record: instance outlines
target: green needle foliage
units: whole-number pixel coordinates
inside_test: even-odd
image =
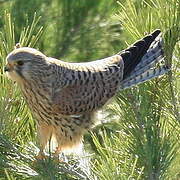
[[[0,168],[0,178],[15,179],[33,178],[34,179],[77,179],[77,177],[83,179],[87,179],[87,175],[83,173],[79,167],[75,165],[77,161],[74,162],[73,159],[66,164],[61,163],[57,160],[51,158],[51,156],[44,160],[37,160],[35,159],[37,147],[33,144],[26,144],[34,140],[35,124],[25,103],[20,94],[18,87],[12,82],[8,80],[4,73],[3,69],[1,69],[1,75],[0,104],[1,102],[0,111]],[[5,59],[8,53],[14,49],[15,41],[16,43],[15,36],[14,25],[11,19],[11,15],[5,11],[4,18],[4,27],[1,32],[0,47],[1,68],[5,67]],[[42,34],[42,27],[38,28],[37,25],[40,19],[35,14],[31,24],[23,28],[20,35],[20,39],[16,42],[20,42],[20,45],[25,46],[35,46]]]
[[[31,130],[34,129],[34,123],[31,118],[30,119],[29,113],[24,101],[23,100],[18,88],[15,83],[8,80],[4,73],[3,68],[5,65],[5,59],[8,53],[13,50],[16,43],[14,42],[20,42],[22,46],[27,46],[31,45],[32,48],[36,43],[37,39],[41,36],[42,32],[42,28],[38,29],[35,27],[39,20],[39,18],[36,18],[36,14],[34,17],[32,24],[24,28],[21,33],[20,40],[16,40],[15,37],[14,25],[11,19],[11,15],[9,13],[5,12],[4,17],[4,26],[2,30],[1,31],[0,48],[1,70],[1,85],[0,94],[1,102],[0,100],[1,105],[0,109],[1,113],[1,116],[2,132],[10,136],[15,140],[21,139],[22,134],[28,137],[26,138],[31,140],[32,134]],[[11,130],[8,133],[7,129]]]
[[[111,117],[118,121],[118,133],[112,136],[111,133],[108,138],[103,135],[99,141],[94,136],[94,142],[100,155],[97,159],[98,162],[95,166],[96,173],[100,175],[102,179],[111,179],[110,176],[114,179],[146,179],[150,180],[167,179],[178,179],[180,176],[180,167],[179,162],[180,158],[179,149],[180,146],[179,141],[180,124],[179,111],[179,102],[178,97],[179,93],[178,82],[178,74],[177,70],[179,65],[178,61],[180,53],[179,47],[180,33],[180,1],[176,0],[172,1],[156,0],[136,1],[128,0],[123,3],[119,2],[120,8],[119,12],[116,16],[120,19],[125,30],[124,36],[127,36],[127,45],[142,37],[144,32],[151,32],[155,29],[160,27],[164,36],[164,49],[166,57],[165,62],[167,66],[172,67],[172,71],[164,77],[156,79],[133,88],[121,92],[117,95],[116,102],[108,107]],[[123,170],[124,164],[121,159],[123,156],[127,157],[127,153],[130,156],[129,163],[126,163],[128,170]],[[133,165],[135,165],[136,172],[133,177],[129,176],[130,171]],[[119,168],[125,173],[125,177],[121,176],[124,174],[116,175]],[[105,143],[102,146],[100,142]],[[141,171],[141,174],[136,173]],[[118,158],[117,154],[120,154]]]
[[[57,180],[88,179],[117,180],[138,179],[157,180],[172,179],[176,180],[180,178],[180,138],[179,134],[180,130],[179,103],[179,69],[180,46],[179,42],[180,38],[180,0],[123,0],[116,2],[113,0],[93,0],[89,1],[83,0],[27,0],[29,1],[20,0],[4,1],[2,0],[0,8],[0,113],[0,179],[6,179],[10,180],[19,179],[46,179]],[[115,54],[135,41],[144,36],[144,32],[149,33],[158,28],[163,32],[164,46],[164,50],[166,57],[165,62],[167,66],[172,68],[171,72],[164,76],[118,93],[110,105],[103,109],[102,114],[107,123],[103,123],[94,128],[92,133],[86,135],[85,140],[85,147],[86,151],[93,154],[86,157],[67,157],[67,163],[59,161],[51,157],[51,151],[45,160],[36,160],[35,156],[38,150],[35,123],[17,86],[14,82],[8,80],[4,73],[3,68],[6,63],[5,59],[8,53],[13,50],[16,43],[20,42],[21,46],[25,46],[38,48],[47,55],[75,62],[87,61],[101,58]],[[91,160],[91,164],[85,163],[85,167],[81,167],[82,159],[88,162],[89,156]],[[87,171],[90,167],[91,172]]]

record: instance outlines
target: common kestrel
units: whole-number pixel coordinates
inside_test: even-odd
[[[151,34],[136,42],[133,45],[117,54],[107,58],[90,62],[82,63],[70,63],[61,61],[54,58],[48,57],[36,49],[25,47],[14,49],[7,57],[7,63],[5,70],[10,78],[15,81],[20,87],[26,101],[34,116],[37,121],[37,127],[40,143],[40,151],[39,155],[43,155],[44,148],[52,136],[56,138],[58,145],[55,154],[57,155],[65,149],[72,148],[80,143],[85,132],[92,127],[95,122],[94,113],[119,91],[163,74],[169,71],[168,67],[164,65],[156,65],[164,59],[164,54],[162,48],[162,39],[160,30],[156,30]]]

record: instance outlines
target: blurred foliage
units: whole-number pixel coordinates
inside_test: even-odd
[[[119,26],[118,21],[111,21],[111,15],[116,11],[117,5],[116,1],[111,0],[109,1],[93,0],[89,1],[83,0],[55,0],[51,1],[47,0],[46,1],[40,0],[39,1],[33,0],[28,1],[20,0],[16,0],[12,2],[11,9],[12,15],[16,20],[16,28],[18,33],[20,33],[20,29],[22,29],[24,25],[29,23],[32,19],[34,12],[41,17],[41,21],[39,24],[39,26],[43,25],[45,27],[44,36],[40,41],[38,47],[45,52],[50,55],[57,58],[66,58],[70,61],[85,61],[99,57],[111,55],[114,50],[116,51],[119,50],[119,44],[121,44],[117,34],[120,30]]]
[[[173,179],[175,180],[180,178],[180,144],[179,89],[179,74],[178,70],[179,66],[180,48],[180,0],[174,0],[169,1],[159,0],[125,0],[121,1],[109,0],[37,0],[0,0],[0,7],[0,87],[0,179],[105,179],[120,179],[124,180],[129,179],[146,179],[150,180],[167,179]],[[23,46],[35,47],[49,56],[61,58],[66,61],[75,62],[88,61],[105,57],[116,53],[143,36],[159,27],[163,31],[165,54],[166,52],[166,64],[172,67],[172,71],[167,75],[119,93],[111,104],[104,108],[102,112],[102,117],[105,122],[93,129],[93,133],[85,135],[85,149],[91,154],[91,173],[84,173],[89,167],[82,168],[80,158],[70,158],[67,163],[60,163],[50,157],[41,161],[35,161],[34,157],[37,150],[36,143],[35,123],[24,101],[16,84],[8,80],[3,71],[6,56],[14,47],[18,41]],[[90,158],[85,156],[84,159]]]

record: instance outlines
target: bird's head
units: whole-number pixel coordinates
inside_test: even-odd
[[[40,70],[41,72],[43,67],[46,63],[46,56],[39,51],[35,49],[26,47],[21,47],[23,48],[18,48],[14,50],[8,55],[6,59],[7,63],[4,69],[4,70],[7,74],[9,78],[16,82],[20,83],[24,80],[30,80],[36,76],[39,72]]]

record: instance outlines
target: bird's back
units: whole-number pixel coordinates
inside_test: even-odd
[[[123,62],[121,56],[116,55],[111,57],[87,63],[70,63],[58,62],[58,68],[61,73],[61,78],[56,81],[54,86],[55,90],[53,101],[56,107],[57,112],[67,115],[75,114],[79,114],[85,112],[90,112],[95,110],[99,108],[105,104],[117,91],[120,85],[120,83],[123,77]]]
[[[162,39],[160,35],[160,30],[156,30],[156,31],[133,44],[132,46],[118,54],[108,58],[87,63],[73,63],[57,62],[59,71],[61,75],[57,79],[54,87],[55,91],[53,101],[59,113],[68,115],[73,114],[78,114],[84,112],[90,112],[95,110],[103,106],[110,98],[114,96],[117,90],[125,88],[143,82],[159,75],[163,74],[169,70],[164,66],[155,68],[157,63],[164,59],[164,55],[162,49]]]

